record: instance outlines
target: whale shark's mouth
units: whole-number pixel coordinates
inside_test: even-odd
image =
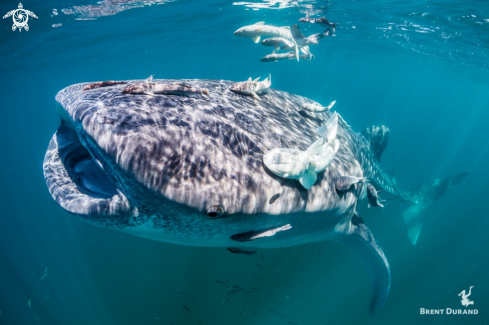
[[[117,192],[117,188],[107,175],[100,165],[81,144],[66,155],[64,162],[64,166],[69,170],[73,181],[85,192],[89,195],[108,198],[118,194]]]
[[[44,175],[50,194],[66,211],[79,216],[88,221],[106,226],[111,224],[119,226],[129,214],[129,204],[125,196],[118,188],[97,158],[92,156],[87,148],[83,145],[71,123],[64,120],[51,140],[44,162]]]

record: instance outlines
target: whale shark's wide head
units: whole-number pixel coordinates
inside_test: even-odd
[[[188,245],[209,246],[247,246],[270,247],[285,246],[325,239],[330,228],[346,215],[350,217],[358,196],[358,191],[352,191],[341,196],[334,190],[334,180],[344,173],[361,177],[361,168],[346,147],[340,148],[336,158],[328,169],[319,175],[315,186],[306,191],[297,181],[280,178],[269,171],[263,164],[263,155],[273,148],[293,148],[304,150],[319,138],[315,130],[329,119],[330,113],[316,115],[302,111],[303,105],[312,101],[302,97],[271,89],[260,101],[229,91],[232,82],[207,80],[187,80],[193,87],[210,89],[210,98],[197,95],[190,97],[167,95],[126,94],[121,92],[122,85],[83,90],[85,84],[78,84],[65,88],[57,94],[58,110],[62,123],[51,141],[44,164],[45,176],[51,195],[65,210],[97,225],[114,228],[149,238]],[[236,241],[234,235],[277,228],[289,224],[290,229],[259,241]],[[344,130],[340,128],[337,138],[345,140]],[[154,80],[158,83],[170,83],[176,80]]]

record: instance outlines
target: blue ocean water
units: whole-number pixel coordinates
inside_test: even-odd
[[[0,252],[0,324],[395,324],[486,324],[489,320],[489,223],[488,198],[489,124],[489,7],[485,1],[248,1],[102,1],[23,1],[24,8],[33,11],[40,19],[29,19],[29,31],[13,32],[11,18],[1,20],[0,45],[0,92],[1,96],[0,141]],[[59,124],[54,97],[59,90],[71,84],[88,81],[157,78],[194,78],[242,80],[272,74],[272,88],[299,94],[324,104],[336,100],[335,110],[358,132],[375,123],[389,126],[392,135],[381,162],[386,170],[395,169],[399,185],[406,189],[455,172],[468,171],[469,176],[434,204],[425,218],[418,243],[413,247],[406,235],[399,202],[388,202],[385,209],[368,209],[364,204],[359,211],[383,248],[391,266],[392,287],[384,306],[372,316],[367,312],[372,287],[365,268],[353,252],[331,241],[281,249],[261,250],[254,256],[232,255],[222,248],[194,248],[157,242],[89,225],[64,212],[50,197],[43,178],[42,162],[49,141]],[[313,61],[264,63],[259,60],[272,49],[232,35],[237,28],[261,21],[277,26],[292,25],[307,12],[337,22],[336,35],[311,48],[316,57]],[[476,315],[420,315],[420,308],[434,309],[461,308],[459,293],[471,287]],[[239,292],[228,297],[228,290],[215,280],[243,287],[261,289],[246,296]],[[18,7],[17,1],[1,1],[2,15]],[[300,25],[306,35],[323,31],[319,26]]]

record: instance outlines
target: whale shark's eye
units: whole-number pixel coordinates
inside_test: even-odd
[[[206,218],[213,219],[219,218],[225,214],[225,211],[223,207],[219,205],[213,205],[205,210],[205,214]]]

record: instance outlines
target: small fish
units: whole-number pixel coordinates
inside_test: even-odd
[[[190,293],[186,292],[178,292],[177,295],[187,295]]]
[[[246,249],[230,247],[226,249],[228,251],[235,254],[244,254],[249,256],[254,254],[258,251],[256,250]]]
[[[368,183],[367,186],[367,195],[369,203],[369,208],[370,206],[377,207],[384,207],[380,202],[384,201],[382,199],[381,201],[378,195],[378,192],[372,184]]]
[[[246,291],[244,289],[239,286],[231,286],[234,288],[241,289],[239,290]]]
[[[31,298],[29,298],[28,303],[28,307],[31,308]]]
[[[44,273],[43,276],[42,276],[40,281],[44,281],[43,280],[47,275],[47,273]]]
[[[289,284],[284,280],[283,282],[287,285]]]
[[[277,27],[264,24],[266,23],[262,21],[251,25],[245,26],[240,28],[234,32],[234,35],[241,37],[251,37],[254,43],[259,43],[261,36],[265,36],[278,37],[283,38],[290,42],[294,44],[295,49],[295,54],[298,62],[299,60],[298,54],[299,56],[298,48],[296,42],[291,33],[291,29],[289,26],[281,27]]]
[[[250,290],[245,293],[248,294],[261,290],[258,288],[250,288]]]
[[[153,77],[151,74],[151,76],[147,78],[144,82],[140,83],[130,84],[122,89],[122,93],[139,94],[143,94],[150,95],[150,96],[154,95],[151,89],[152,85],[154,84],[153,81]]]
[[[154,316],[155,320],[159,320],[162,318],[159,316],[155,316],[155,318]]]
[[[292,322],[289,321],[288,323],[292,325],[299,325],[299,324]]]
[[[108,80],[110,81],[97,82],[91,83],[84,87],[83,90],[84,91],[97,88],[111,86],[119,84],[125,84],[128,82],[122,81],[118,81]]]
[[[215,281],[215,282],[223,285],[227,288],[229,288],[229,285],[228,285],[221,281]]]
[[[290,301],[291,300],[289,296],[288,298],[288,296],[284,294],[284,297]]]
[[[184,304],[183,307],[191,314],[192,314],[191,310],[186,306]]]
[[[243,296],[246,302],[249,303],[248,298],[247,300],[246,296]]]
[[[231,303],[231,302],[228,298],[224,299],[229,303]]]
[[[246,81],[242,82],[238,82],[231,85],[230,91],[243,95],[252,97],[260,101],[260,98],[257,94],[258,92],[265,91],[271,86],[271,74],[267,78],[260,82],[258,81],[259,77],[252,81],[251,77]]]
[[[180,83],[176,83],[168,84],[155,84],[151,86],[151,91],[155,94],[163,94],[176,95],[187,96],[191,94],[200,94],[210,96],[209,90],[205,89],[197,89],[184,83]]]
[[[261,254],[261,256],[262,260],[266,263],[265,259],[264,258],[263,254]]]
[[[293,227],[289,224],[286,225],[272,229],[265,231],[261,232],[250,237],[250,240],[253,240],[259,238],[265,237],[269,237],[274,236],[277,232],[284,231],[291,229]]]
[[[329,110],[333,107],[336,102],[337,101],[333,101],[327,106],[322,106],[316,103],[306,103],[301,107],[309,111],[316,112],[324,112]]]
[[[46,296],[44,299],[45,302],[48,298],[49,299],[50,296]]]
[[[245,310],[247,309],[243,309],[243,312],[242,310],[241,315],[245,315]]]
[[[46,267],[44,273],[47,273],[49,269],[49,267]]]
[[[267,55],[260,59],[261,62],[276,62],[280,60],[292,60],[296,57],[294,52],[292,51],[285,53],[276,53],[275,50],[271,52],[273,53]]]
[[[236,234],[230,237],[232,238],[230,239],[241,242],[252,241],[259,238],[266,237],[274,236],[277,233],[281,231],[285,231],[291,229],[292,227],[288,224],[283,226],[274,228],[273,229],[250,231],[243,233]]]
[[[236,290],[232,290],[232,291],[228,293],[228,296],[232,295],[237,292],[241,291],[243,289],[234,289]]]
[[[328,21],[325,17],[317,18],[310,18],[308,13],[307,16],[303,18],[301,18],[297,21],[302,22],[315,23],[325,27],[331,27],[334,33],[335,29],[335,27],[339,24],[337,23],[332,23]]]
[[[360,183],[369,182],[365,178],[352,176],[339,176],[335,183],[336,190],[339,192],[343,192],[347,191],[354,185],[358,183]]]
[[[151,76],[142,83],[131,84],[122,89],[123,93],[152,95],[157,94],[177,95],[186,96],[193,94],[200,94],[208,96],[211,95],[207,89],[197,89],[185,83],[181,82],[177,82],[170,84],[158,84],[153,82],[153,77]]]
[[[273,46],[277,52],[278,50],[279,52],[280,46],[285,45],[287,45],[292,51],[294,48],[294,43],[292,43],[292,42],[280,37],[271,37],[273,38],[268,38],[261,41],[260,44],[266,46]]]
[[[256,265],[264,270],[265,270],[267,269],[263,266],[259,264],[256,264]]]
[[[299,25],[294,24],[291,28],[291,32],[298,46],[302,49],[307,46],[312,45],[317,45],[321,42],[322,38],[327,37],[332,35],[330,28],[326,29],[323,33],[319,33],[313,34],[307,37],[303,34],[298,26]]]

